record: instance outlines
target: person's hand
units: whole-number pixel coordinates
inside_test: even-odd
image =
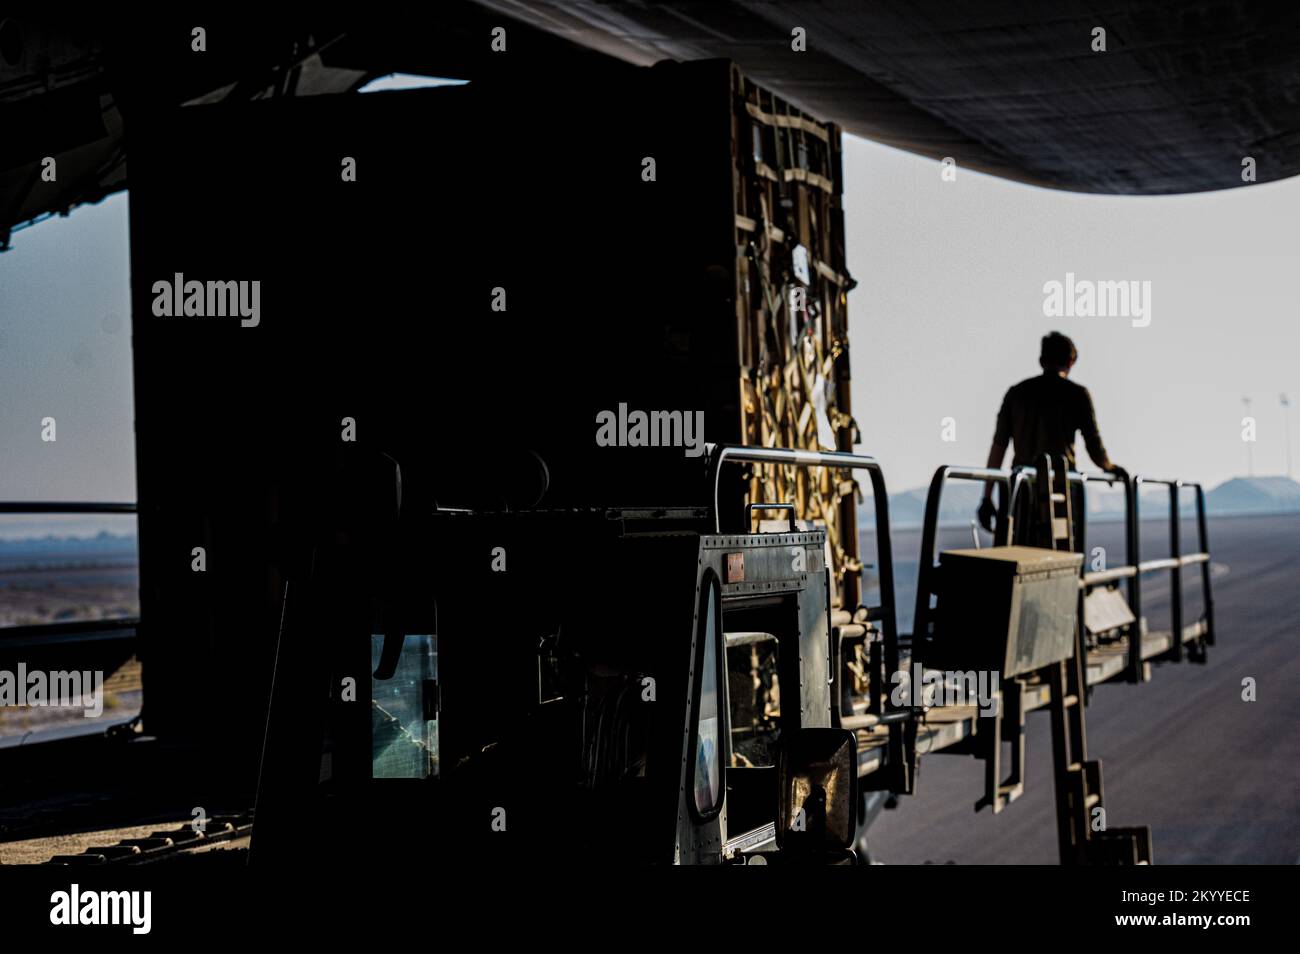
[[[1129,481],[1129,474],[1125,469],[1118,465],[1112,463],[1107,472],[1117,477],[1122,481],[1126,483]]]
[[[977,511],[979,522],[983,529],[990,533],[994,533],[994,523],[997,513],[997,509],[991,498],[985,497],[982,501]]]

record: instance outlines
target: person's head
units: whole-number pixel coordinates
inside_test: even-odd
[[[1077,351],[1071,339],[1061,333],[1054,331],[1041,338],[1040,365],[1045,372],[1067,374],[1077,359]]]

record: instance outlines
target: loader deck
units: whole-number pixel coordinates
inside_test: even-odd
[[[979,712],[976,704],[933,708],[927,713],[917,732],[916,744],[919,754],[933,754],[947,749],[976,734]],[[1123,676],[1129,661],[1129,638],[1123,637],[1088,651],[1086,670],[1088,686],[1094,686]],[[869,724],[857,729],[859,777],[869,775],[884,767],[888,739],[887,726]],[[1142,660],[1149,661],[1168,653],[1173,644],[1171,631],[1146,632],[1142,638]],[[1027,686],[1023,697],[1025,710],[1032,711],[1047,707],[1050,701],[1050,687],[1043,682]],[[1204,620],[1183,627],[1182,641],[1184,645],[1194,642],[1206,633]],[[846,728],[855,728],[858,721],[873,723],[875,718],[865,713],[865,705],[858,705],[863,714],[841,720]]]

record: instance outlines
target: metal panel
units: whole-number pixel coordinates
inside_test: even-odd
[[[798,726],[827,727],[831,725],[831,711],[833,667],[830,651],[829,587],[825,557],[825,533],[821,530],[802,533],[713,535],[703,537],[701,545],[702,567],[713,567],[722,580],[728,563],[735,563],[737,554],[743,555],[745,580],[722,585],[724,605],[755,597],[770,596],[793,597],[796,601],[798,660]]]
[[[1004,677],[1031,671],[1072,656],[1078,604],[1078,577],[1082,554],[1029,547],[1012,546],[981,549],[943,551],[941,558],[938,615],[935,637],[925,659],[927,665],[960,670],[998,670]]]
[[[1089,633],[1095,635],[1126,626],[1135,621],[1135,616],[1118,589],[1107,587],[1093,590],[1085,597],[1084,606],[1085,624]]]

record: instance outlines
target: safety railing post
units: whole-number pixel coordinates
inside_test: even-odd
[[[1183,647],[1183,599],[1181,579],[1180,516],[1179,509],[1180,497],[1179,490],[1181,485],[1181,481],[1171,481],[1169,485],[1170,503],[1170,558],[1175,561],[1171,569],[1171,623],[1173,644],[1172,651],[1172,659],[1176,662],[1181,662],[1184,656]]]
[[[1198,551],[1207,555],[1201,566],[1201,571],[1203,598],[1203,609],[1206,631],[1204,637],[1206,645],[1215,645],[1215,632],[1213,602],[1211,583],[1211,564],[1208,557],[1209,551],[1205,495],[1202,484],[1195,484],[1198,531]]]
[[[1068,501],[1067,512],[1076,525],[1070,528],[1072,535],[1077,527],[1076,551],[1083,555],[1079,571],[1080,581],[1084,579],[1088,571],[1087,530],[1088,498],[1086,477],[1081,477],[1078,482],[1079,490],[1079,512],[1076,517],[1073,508],[1073,490],[1068,468],[1064,489]],[[1087,640],[1086,599],[1089,589],[1081,584],[1076,595],[1076,652],[1080,669],[1081,696],[1086,704],[1091,704],[1091,693],[1087,686]]]
[[[1079,481],[1080,491],[1079,505],[1080,509],[1077,518],[1077,531],[1076,550],[1084,555],[1084,560],[1081,565],[1080,576],[1084,575],[1087,571],[1087,530],[1088,496],[1087,488],[1088,480],[1085,478]],[[1067,478],[1067,494],[1071,493],[1069,480]]]
[[[933,476],[926,500],[926,509],[923,521],[920,558],[918,562],[916,603],[914,609],[911,645],[913,661],[920,661],[929,636],[930,614],[930,600],[934,590],[934,551],[936,542],[938,515],[943,486],[949,470],[941,466]],[[999,526],[1004,526],[1003,514],[999,512]],[[1004,509],[1007,501],[999,501]]]
[[[1135,683],[1146,682],[1146,669],[1142,654],[1142,624],[1141,573],[1137,569],[1128,580],[1129,607],[1135,619],[1129,626],[1128,681]],[[1137,568],[1140,563],[1140,531],[1138,519],[1138,503],[1137,484],[1133,477],[1127,475],[1124,481],[1125,498],[1126,548],[1126,564]]]
[[[1010,518],[1005,527],[999,527],[998,545],[1011,545],[1016,542],[1016,536],[1015,515],[1026,510],[1032,512],[1032,508],[1036,506],[1036,502],[1033,498],[1034,492],[1033,484],[1023,470],[1013,470],[1009,483],[1007,511]],[[1022,506],[1019,503],[1022,490],[1028,494],[1030,498],[1028,504]],[[1023,531],[1020,538],[1023,539]]]

